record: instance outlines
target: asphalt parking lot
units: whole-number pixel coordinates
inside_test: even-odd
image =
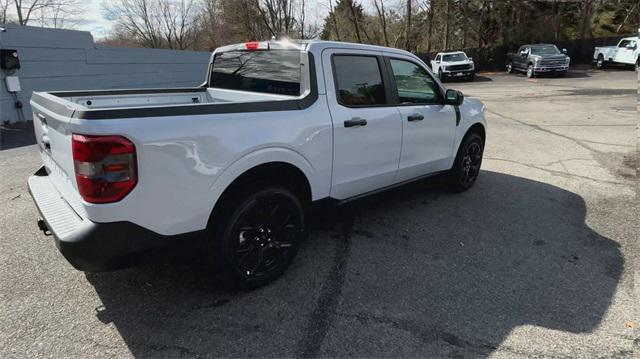
[[[445,192],[436,177],[350,204],[335,211],[316,213],[312,230],[292,267],[282,278],[267,287],[243,294],[224,287],[205,263],[160,264],[109,273],[87,274],[74,270],[36,226],[37,212],[26,190],[26,179],[41,164],[34,146],[18,146],[0,151],[0,329],[0,357],[332,357],[443,357],[630,358],[640,347],[638,338],[640,287],[636,190],[636,140],[638,80],[634,71],[581,69],[564,78],[527,79],[522,75],[482,74],[475,83],[447,83],[486,103],[489,130],[482,172],[475,187],[462,195]]]

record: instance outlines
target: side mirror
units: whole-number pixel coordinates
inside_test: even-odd
[[[567,49],[565,48],[563,48],[562,51],[563,54],[567,54]]]
[[[464,100],[464,95],[460,91],[452,89],[447,89],[445,95],[445,104],[449,105],[458,106],[462,105],[462,104]]]
[[[440,63],[442,61],[438,60],[435,60],[436,63]]]
[[[473,58],[472,57],[468,57],[468,60],[473,62]]]

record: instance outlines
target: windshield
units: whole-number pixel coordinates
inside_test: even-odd
[[[463,61],[467,60],[467,58],[465,54],[463,53],[457,53],[453,54],[447,54],[443,55],[443,61],[448,62]]]
[[[535,55],[550,55],[561,54],[561,53],[555,45],[545,45],[543,46],[535,46],[531,47],[531,53]]]
[[[300,95],[301,61],[300,58],[301,54],[299,50],[269,50],[265,51],[232,51],[220,53],[215,55],[209,87],[237,90],[296,96]]]

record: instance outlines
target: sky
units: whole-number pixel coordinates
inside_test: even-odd
[[[79,30],[90,31],[95,39],[99,39],[104,37],[109,33],[112,28],[112,22],[107,19],[103,16],[102,5],[103,0],[85,0],[86,6],[86,10],[84,18],[81,21],[75,28]]]

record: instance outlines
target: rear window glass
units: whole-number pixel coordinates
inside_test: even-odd
[[[362,56],[336,55],[333,59],[335,75],[337,82],[339,103],[349,106],[364,106],[386,104],[385,92],[377,57]]]
[[[275,94],[299,96],[300,92],[301,65],[300,58],[301,54],[299,50],[269,50],[267,51],[232,51],[220,53],[215,56],[211,76],[210,87]]]

